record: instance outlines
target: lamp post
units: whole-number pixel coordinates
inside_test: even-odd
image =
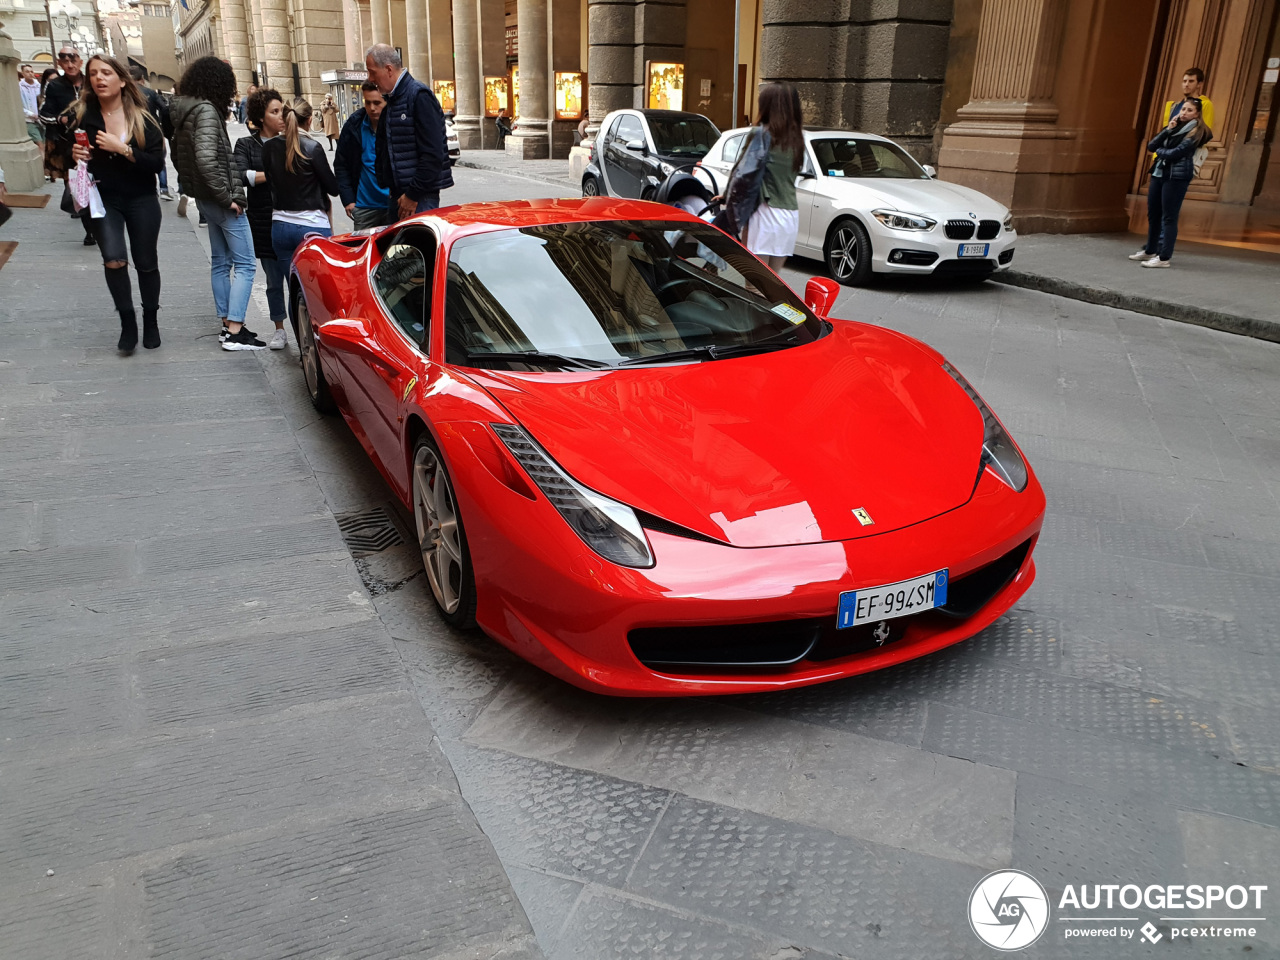
[[[101,43],[97,33],[96,17],[92,17],[92,28],[82,25],[83,12],[80,6],[71,0],[49,0],[46,4],[49,20],[56,33],[65,33],[67,38],[66,43],[75,47],[87,57],[101,51]]]

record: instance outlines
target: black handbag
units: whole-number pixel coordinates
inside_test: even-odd
[[[64,189],[60,203],[60,209],[64,212],[71,215],[76,215],[78,211],[75,210],[74,200],[69,183],[69,177],[64,180]]]

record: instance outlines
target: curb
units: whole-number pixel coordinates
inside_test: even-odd
[[[997,282],[1035,290],[1077,300],[1214,329],[1233,334],[1280,343],[1280,322],[1247,317],[1129,293],[1096,287],[1058,278],[1011,270],[994,273],[989,279]]]
[[[468,168],[520,177],[550,184],[570,190],[580,189],[578,185],[570,181],[547,176],[532,172],[519,171],[495,165],[460,158],[452,165]]]

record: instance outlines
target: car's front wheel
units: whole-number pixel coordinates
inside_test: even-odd
[[[833,278],[843,285],[858,286],[866,284],[871,278],[871,244],[866,229],[856,219],[845,219],[837,223],[830,233],[825,250],[825,262]]]
[[[433,597],[445,621],[455,629],[469,629],[475,626],[476,594],[472,569],[464,528],[448,472],[438,451],[426,433],[415,444],[412,475],[412,491],[415,528],[424,567]]]
[[[304,296],[298,292],[295,310],[297,321],[295,333],[299,342],[301,366],[309,396],[314,407],[319,413],[330,414],[337,412],[337,407],[321,367],[314,330]]]
[[[584,197],[593,197],[601,195],[600,181],[594,175],[585,175],[582,184],[582,193]]]

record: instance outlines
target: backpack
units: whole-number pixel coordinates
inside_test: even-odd
[[[1200,146],[1195,151],[1192,158],[1194,177],[1198,179],[1201,175],[1201,171],[1208,155],[1208,150],[1207,146]]]

